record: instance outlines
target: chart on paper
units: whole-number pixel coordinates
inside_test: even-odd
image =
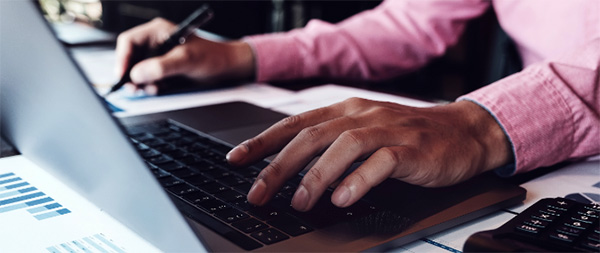
[[[81,239],[63,243],[46,248],[49,252],[56,253],[86,252],[91,253],[91,252],[116,253],[122,253],[126,252],[123,247],[119,247],[112,239],[107,238],[104,234],[101,233],[86,237]]]
[[[8,173],[0,174],[0,215],[10,212],[26,212],[39,221],[71,213],[71,211],[55,201],[53,198],[47,195],[31,184],[14,173]]]

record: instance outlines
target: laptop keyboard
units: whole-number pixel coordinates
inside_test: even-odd
[[[310,212],[299,212],[290,207],[291,199],[302,178],[299,174],[286,183],[282,189],[269,204],[260,207],[249,204],[246,195],[260,170],[269,164],[265,160],[254,165],[240,168],[230,166],[224,157],[231,147],[210,139],[207,136],[190,131],[174,123],[165,121],[131,127],[127,129],[129,136],[154,175],[174,200],[176,205],[189,217],[208,227],[245,250],[251,250],[302,235],[316,229],[362,217],[375,211],[375,207],[362,200],[349,208],[339,208],[330,203],[332,191],[328,190]]]

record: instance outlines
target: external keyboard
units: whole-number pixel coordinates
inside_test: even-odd
[[[583,251],[600,252],[600,227],[599,222],[600,204],[586,204],[563,198],[548,198],[540,200],[496,230],[480,232],[470,236],[465,245],[465,251],[551,251],[574,252]]]

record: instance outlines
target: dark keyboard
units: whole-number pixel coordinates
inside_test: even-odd
[[[465,245],[465,251],[559,251],[570,252],[585,251],[600,252],[600,227],[599,222],[600,204],[586,204],[563,198],[547,198],[537,202],[496,230],[480,232],[470,237]]]
[[[201,223],[247,251],[305,234],[316,229],[362,217],[375,211],[375,207],[363,201],[347,208],[338,208],[330,203],[331,189],[327,191],[311,212],[297,212],[290,205],[292,197],[302,178],[298,175],[286,183],[282,189],[268,205],[259,207],[248,204],[246,195],[260,170],[269,164],[265,160],[248,167],[238,168],[230,166],[224,156],[232,148],[200,133],[193,132],[175,123],[167,122],[160,122],[150,124],[128,127],[128,133],[138,151],[160,183],[171,196],[177,206],[189,217]]]

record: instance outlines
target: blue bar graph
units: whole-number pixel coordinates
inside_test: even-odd
[[[53,201],[53,199],[48,197],[46,198],[44,198],[28,202],[24,203],[17,204],[0,208],[0,213],[2,213],[18,209],[25,208],[37,205],[48,202]]]
[[[29,213],[33,213],[32,214],[41,212],[50,210],[61,207],[63,206],[57,203],[52,203],[54,204],[51,204],[39,207],[32,208],[27,210]]]
[[[39,220],[43,220],[45,219],[54,217],[70,213],[70,210],[66,209],[62,209],[55,211],[47,212],[42,214],[36,215],[34,217]]]
[[[99,252],[102,253],[125,253],[126,251],[122,248],[118,246],[111,240],[105,237],[104,234],[95,234],[95,235],[86,237],[81,239],[59,244],[46,248],[46,250],[52,253],[84,252],[95,253]]]
[[[70,210],[55,202],[53,198],[49,197],[37,188],[32,186],[21,178],[12,173],[0,174],[0,214],[21,209],[25,209],[39,221],[58,216],[70,213]],[[56,245],[55,249],[60,249],[60,246]]]
[[[1,174],[0,177],[1,178],[12,176],[14,176],[14,173],[7,173],[5,174]]]
[[[23,183],[19,183],[11,185],[6,186],[0,189],[0,191],[6,189],[11,189],[18,188],[20,187],[29,185],[29,183],[25,182],[21,182]]]
[[[9,183],[17,181],[21,181],[22,179],[19,177],[15,177],[17,178],[12,178],[4,180],[2,180],[0,181],[0,185]]]

